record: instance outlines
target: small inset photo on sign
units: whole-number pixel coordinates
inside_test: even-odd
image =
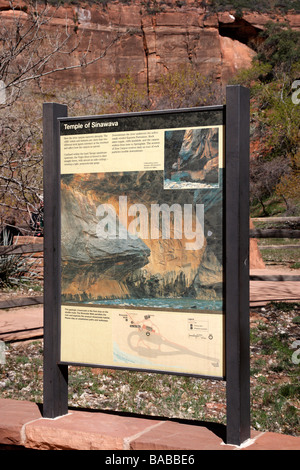
[[[219,127],[206,127],[202,128],[179,130],[169,130],[165,132],[164,189],[186,189],[211,188],[219,186],[219,164],[220,158],[219,135]]]

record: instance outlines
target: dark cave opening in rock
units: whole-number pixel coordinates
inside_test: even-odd
[[[263,39],[260,34],[263,30],[251,24],[242,18],[235,18],[231,23],[225,22],[227,23],[219,22],[219,32],[221,36],[228,37],[234,40],[236,40],[254,49]]]

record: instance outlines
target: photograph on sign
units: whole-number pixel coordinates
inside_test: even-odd
[[[60,122],[61,186],[61,362],[215,377],[224,378],[223,228],[223,128],[222,113],[212,113],[211,118],[195,112],[153,116],[149,114],[73,119],[64,118]]]
[[[164,174],[164,189],[186,189],[209,188],[218,187],[219,183],[219,130],[216,126],[203,128],[182,130],[173,130],[165,132],[165,151]]]

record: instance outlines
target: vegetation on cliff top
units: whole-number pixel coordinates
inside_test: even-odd
[[[213,9],[217,11],[223,11],[234,10],[240,14],[245,11],[268,12],[272,12],[276,10],[287,13],[289,10],[300,11],[299,4],[299,0],[263,0],[259,2],[255,0],[211,0],[211,2],[204,2],[206,3],[210,3]]]
[[[277,9],[280,12],[285,13],[292,10],[296,12],[300,12],[299,4],[299,0],[263,0],[259,2],[255,0],[194,0],[194,6],[206,7],[207,11],[217,12],[222,11],[235,11],[238,16],[242,16],[243,12],[247,11],[266,12],[272,12]],[[186,5],[190,5],[190,3],[185,0],[176,0],[175,2],[171,0],[141,0],[141,3],[145,8],[148,13],[153,14],[164,11],[167,6],[171,6],[173,8],[180,8]],[[110,3],[117,3],[130,4],[135,2],[135,0],[88,0],[84,2],[81,0],[47,0],[47,3],[52,4],[97,4],[105,7]]]

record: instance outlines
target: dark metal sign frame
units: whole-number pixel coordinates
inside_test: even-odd
[[[227,86],[226,91],[226,106],[200,108],[204,110],[223,109],[225,114],[225,155],[226,161],[224,183],[224,239],[225,290],[224,294],[225,312],[225,359],[227,402],[226,443],[239,445],[250,437],[250,372],[249,309],[249,117],[250,113],[249,98],[249,90],[240,86]],[[60,362],[61,277],[60,214],[60,175],[59,118],[67,118],[67,107],[56,103],[45,103],[43,108],[44,132],[43,154],[44,158],[44,211],[45,217],[44,230],[44,390],[43,417],[54,418],[68,413],[68,364]],[[160,111],[155,114],[163,115],[167,111]],[[181,112],[185,110],[169,111],[168,113]]]

